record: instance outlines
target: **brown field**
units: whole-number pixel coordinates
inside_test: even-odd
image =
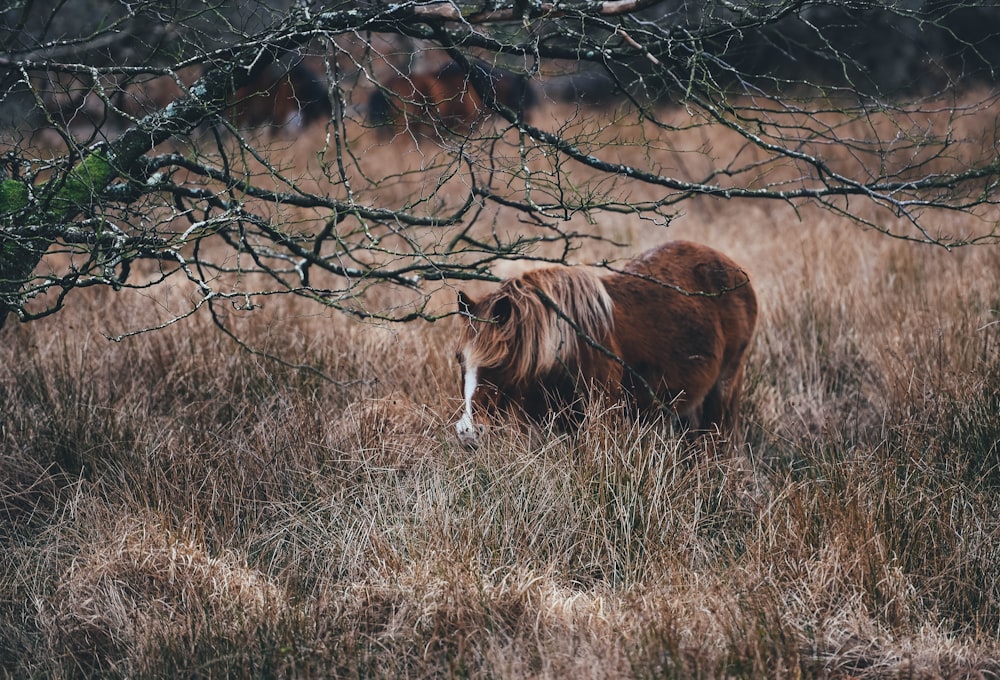
[[[0,669],[10,677],[211,677],[782,678],[990,678],[1000,674],[1000,254],[996,244],[946,249],[896,240],[813,206],[707,200],[686,202],[668,228],[623,215],[602,215],[589,229],[629,244],[622,251],[588,241],[573,259],[626,256],[668,239],[689,238],[716,246],[747,267],[761,301],[761,320],[749,362],[741,432],[713,447],[679,438],[664,425],[635,423],[615,412],[592,412],[577,437],[515,427],[496,430],[475,451],[460,447],[451,428],[461,399],[452,319],[396,325],[363,323],[292,298],[274,298],[237,326],[248,344],[314,370],[299,370],[241,351],[202,315],[115,344],[104,337],[159,322],[172,293],[85,291],[53,318],[4,328],[0,337]],[[670,149],[647,143],[650,132],[621,131],[622,157],[699,177],[711,166],[710,154],[736,156],[726,139],[697,128]],[[406,200],[424,179],[410,175],[374,188],[390,206]],[[977,217],[952,212],[933,225],[944,234],[983,231]],[[375,146],[365,162],[426,164],[429,156]],[[656,200],[657,188],[629,185],[630,201]],[[392,306],[396,292],[376,291],[379,305]],[[445,285],[434,299],[449,305],[455,290]],[[497,223],[511,229],[528,227],[499,213]]]

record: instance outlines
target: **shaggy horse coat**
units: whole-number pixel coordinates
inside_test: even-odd
[[[704,245],[678,240],[653,249],[611,273],[600,275],[589,269],[563,266],[536,270],[503,282],[498,290],[478,301],[459,293],[461,324],[459,359],[463,373],[465,409],[456,426],[460,439],[470,444],[478,438],[475,416],[511,412],[536,420],[578,405],[595,391],[612,400],[626,399],[638,412],[653,413],[671,410],[692,430],[714,430],[734,427],[746,356],[757,319],[757,300],[747,274],[728,257]]]

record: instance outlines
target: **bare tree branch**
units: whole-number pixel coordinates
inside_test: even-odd
[[[827,209],[892,237],[946,247],[997,242],[998,132],[993,91],[973,89],[974,79],[990,86],[996,29],[984,28],[991,9],[973,2],[943,11],[936,2],[849,5],[810,1],[686,3],[679,0],[554,3],[377,2],[223,7],[197,2],[170,10],[150,1],[111,7],[104,23],[72,15],[84,6],[69,0],[40,12],[24,1],[6,10],[0,45],[3,172],[0,182],[0,325],[11,313],[24,322],[56,313],[86,286],[148,291],[170,280],[191,287],[191,304],[157,328],[219,303],[254,310],[265,298],[293,294],[356,316],[402,320],[439,317],[441,309],[429,304],[435,289],[454,281],[495,280],[494,264],[507,259],[567,260],[592,233],[586,225],[606,214],[627,214],[655,229],[670,224],[683,203],[694,200],[771,201]],[[941,214],[968,215],[968,227],[953,233],[939,227]],[[389,306],[376,301],[386,285],[400,291]],[[893,40],[865,40],[874,25]]]

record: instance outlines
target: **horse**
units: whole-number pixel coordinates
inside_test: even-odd
[[[504,281],[497,290],[477,301],[461,291],[458,295],[460,327],[458,358],[463,380],[464,410],[455,428],[462,443],[475,445],[481,432],[475,418],[517,414],[539,423],[553,414],[579,418],[581,406],[596,399],[627,403],[636,414],[672,413],[689,432],[719,432],[735,428],[747,351],[754,332],[758,311],[756,295],[746,272],[727,256],[707,246],[687,241],[671,241],[641,255],[616,270],[600,273],[591,268],[556,266],[533,270]]]
[[[266,62],[256,65],[250,74],[250,80],[227,98],[228,119],[239,128],[248,129],[267,127],[302,129],[320,120],[328,120],[332,115],[332,108],[324,80],[300,57],[294,57],[289,65],[284,64],[287,60]],[[180,70],[175,76],[162,76],[140,80],[130,83],[119,91],[116,101],[118,109],[127,117],[133,120],[162,109],[183,95],[185,89],[204,74],[203,66],[197,65]]]
[[[332,115],[332,107],[324,80],[301,58],[296,58],[288,67],[280,61],[275,61],[251,72],[251,81],[236,90],[229,102],[232,119],[238,127],[249,129],[266,127],[287,128],[293,130],[301,130],[320,120],[329,120]]]
[[[150,114],[164,109],[173,102],[182,97],[187,89],[203,75],[203,65],[198,64],[180,68],[174,74],[149,77],[141,77],[121,83],[115,99],[117,109],[130,121],[142,118]]]
[[[470,62],[471,77],[457,62],[450,62],[433,73],[419,73],[394,77],[373,92],[369,99],[367,111],[368,124],[397,132],[408,129],[431,134],[443,131],[460,134],[469,132],[477,122],[494,114],[499,108],[504,107],[523,116],[537,104],[537,97],[527,77],[477,60]]]
[[[115,86],[112,78],[104,76],[97,77],[85,72],[78,73],[53,70],[33,72],[30,76],[30,87],[41,107],[32,113],[40,116],[29,121],[33,128],[50,127],[59,128],[79,141],[112,133],[104,127],[114,120],[113,109],[109,105],[107,93],[113,91]]]

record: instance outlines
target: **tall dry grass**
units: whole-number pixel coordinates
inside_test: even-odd
[[[159,320],[149,299],[89,291],[56,317],[4,330],[0,353],[0,539],[0,666],[8,676],[411,677],[992,677],[1000,672],[1000,253],[993,245],[949,251],[890,240],[823,211],[772,205],[696,202],[666,231],[615,216],[598,227],[640,249],[669,238],[694,238],[722,248],[749,269],[762,303],[761,323],[750,359],[741,433],[717,445],[680,439],[668,426],[635,422],[614,411],[590,413],[577,436],[513,427],[492,431],[477,450],[462,449],[451,431],[460,396],[449,321],[393,326],[361,324],[291,300],[268,303],[238,326],[246,342],[322,372],[297,370],[242,351],[201,316],[115,344],[102,337]],[[956,213],[940,228],[959,232],[968,218]]]

